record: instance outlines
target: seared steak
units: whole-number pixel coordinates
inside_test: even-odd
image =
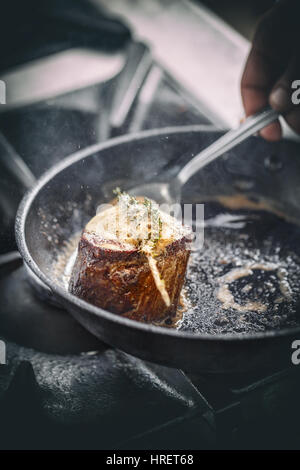
[[[151,200],[138,200],[123,193],[119,197],[118,203],[102,211],[91,220],[84,229],[79,243],[77,256],[73,269],[69,286],[70,292],[88,302],[112,312],[126,316],[133,319],[148,322],[159,321],[175,315],[190,253],[191,230],[183,226],[174,218],[159,211],[158,206]]]

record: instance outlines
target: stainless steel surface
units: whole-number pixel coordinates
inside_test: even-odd
[[[164,68],[193,96],[194,102],[206,110],[208,118],[217,125],[227,128],[236,126],[243,115],[243,111],[240,94],[240,78],[245,60],[249,50],[250,43],[227,24],[201,4],[183,0],[141,0],[137,1],[127,0],[93,0],[95,4],[106,8],[126,21],[132,29],[133,33],[137,40],[145,41],[150,47],[155,60]]]
[[[0,77],[6,83],[6,105],[0,107],[0,111],[6,111],[11,108],[14,108],[37,102],[92,85],[107,81],[118,74],[121,70],[124,64],[124,57],[122,53],[107,54],[97,51],[81,48],[78,48],[56,53],[51,56],[36,60],[8,71]]]
[[[189,1],[173,0],[169,1],[155,0],[140,0],[136,3],[129,0],[92,0],[97,4],[123,19],[132,29],[136,40],[144,42],[150,46],[154,60],[166,70],[194,105],[203,112],[211,122],[220,127],[226,128],[235,126],[243,115],[239,87],[240,77],[249,46],[247,41],[219,18],[204,7]],[[1,111],[54,97],[64,93],[107,80],[120,72],[124,64],[124,54],[107,54],[82,48],[77,48],[37,60],[9,71],[0,77],[6,83],[7,95],[7,105],[0,107]]]

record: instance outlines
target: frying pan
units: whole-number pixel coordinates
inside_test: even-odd
[[[103,144],[98,144],[72,155],[53,167],[39,179],[35,187],[26,194],[18,210],[16,221],[16,236],[19,249],[26,265],[62,305],[88,330],[106,343],[143,359],[197,373],[238,373],[291,365],[291,342],[300,337],[300,327],[245,334],[235,333],[229,334],[191,333],[137,322],[98,308],[70,294],[57,279],[53,266],[63,244],[93,216],[99,204],[111,198],[111,190],[118,185],[124,189],[137,182],[141,183],[163,175],[164,179],[177,173],[179,168],[195,154],[218,138],[222,133],[205,126],[189,126],[148,131],[113,139]],[[257,137],[252,137],[218,160],[212,163],[192,178],[183,189],[182,198],[184,202],[195,203],[220,195],[229,196],[241,192],[249,198],[263,198],[274,211],[283,213],[295,221],[300,220],[300,164],[299,145],[293,142],[268,143]]]

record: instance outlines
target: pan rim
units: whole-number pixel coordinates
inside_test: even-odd
[[[174,126],[142,131],[113,138],[103,143],[98,143],[85,148],[74,153],[66,157],[49,169],[38,178],[34,187],[26,192],[21,201],[17,211],[15,225],[15,233],[17,245],[24,262],[33,273],[55,294],[62,298],[65,304],[75,304],[76,307],[86,310],[92,315],[101,316],[106,320],[123,326],[149,333],[172,337],[180,340],[180,338],[195,341],[227,341],[231,342],[249,341],[249,342],[295,335],[300,331],[300,326],[296,327],[283,328],[279,330],[272,330],[264,332],[219,334],[201,333],[192,333],[136,321],[121,316],[95,306],[81,299],[70,293],[53,281],[43,273],[33,259],[26,242],[25,231],[27,216],[35,199],[41,190],[58,174],[69,166],[79,161],[92,156],[96,153],[111,147],[115,147],[121,144],[150,137],[158,137],[176,133],[195,132],[223,132],[214,125],[202,125]],[[258,137],[250,137],[255,139]]]

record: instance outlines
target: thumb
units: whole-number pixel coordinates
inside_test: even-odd
[[[281,81],[276,83],[272,90],[270,94],[269,101],[271,107],[280,113],[284,113],[288,111],[292,108],[292,101],[291,97],[292,93],[292,89],[288,85],[286,82],[285,84],[282,78]]]
[[[283,113],[293,108],[292,95],[293,91],[292,86],[293,81],[300,79],[300,57],[292,56],[284,72],[277,81],[274,85],[271,91],[269,99],[270,105],[279,112]]]
[[[293,58],[290,62],[286,70],[273,87],[269,97],[269,102],[272,108],[283,114],[286,121],[292,128],[295,132],[300,133],[300,104],[293,104],[292,96],[295,90],[292,86],[292,84],[295,80],[300,79],[300,57]],[[299,92],[297,92],[298,96]]]

